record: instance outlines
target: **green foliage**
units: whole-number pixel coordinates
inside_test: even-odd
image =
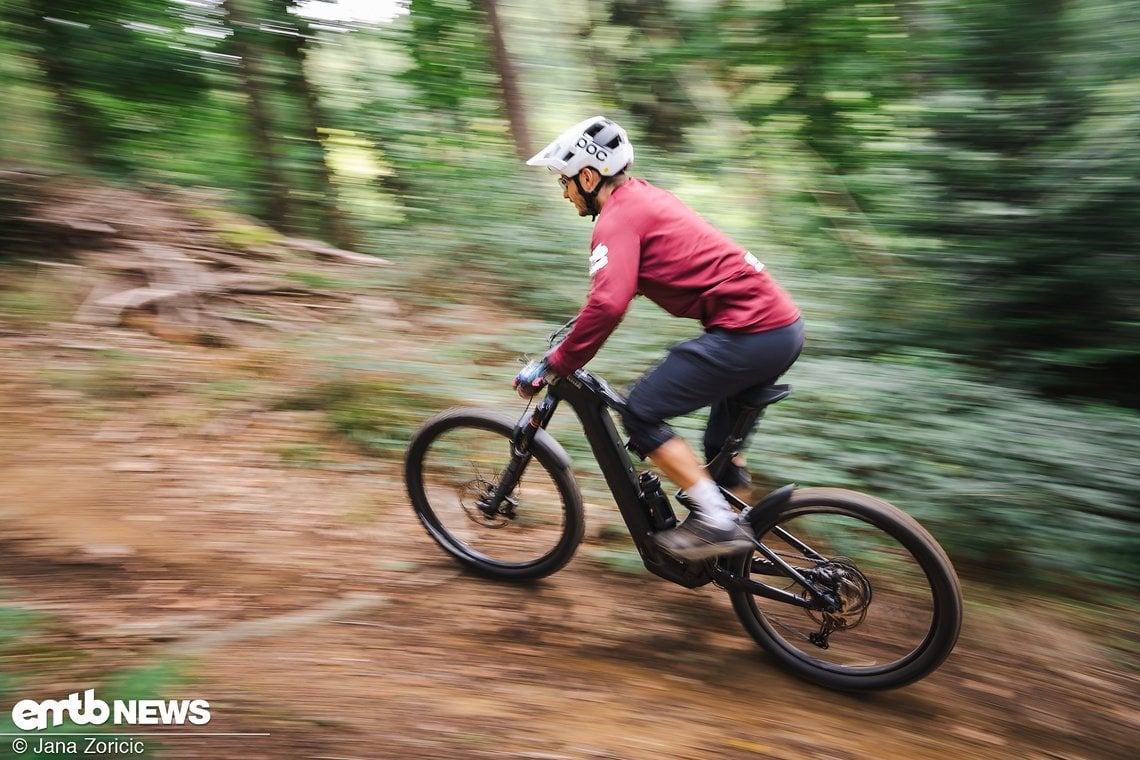
[[[403,379],[343,370],[337,375],[282,400],[277,408],[285,409],[322,411],[335,431],[352,443],[374,453],[392,456],[401,454],[415,429],[437,408],[438,400],[415,391]]]
[[[982,382],[941,359],[915,355],[874,363],[840,359],[802,360],[793,371],[794,398],[772,411],[753,442],[751,459],[757,470],[780,482],[853,487],[886,498],[920,519],[947,548],[958,563],[992,579],[1023,581],[1031,577],[1060,587],[1126,584],[1140,569],[1140,539],[1135,505],[1140,504],[1140,415],[1118,410],[1051,403]]]
[[[158,391],[157,385],[140,378],[140,371],[151,365],[152,359],[118,351],[97,351],[91,361],[69,367],[55,367],[42,369],[42,375],[47,381],[56,386],[67,390],[80,392],[94,399],[111,400],[127,400],[149,396]]]
[[[304,443],[296,443],[277,446],[273,450],[280,458],[285,466],[303,469],[318,469],[323,466],[326,455],[326,451],[321,446]]]
[[[283,236],[275,230],[250,218],[224,211],[215,206],[192,208],[188,209],[189,214],[208,223],[213,231],[230,249],[245,253],[256,253],[262,250],[275,247],[283,241]]]
[[[483,44],[472,4],[459,0],[412,0],[411,9],[399,37],[410,53],[414,65],[402,74],[402,78],[413,86],[418,100],[428,111],[446,115],[461,125],[466,119],[466,108],[473,96],[478,96],[480,89],[486,97],[490,84],[485,75],[488,68],[487,52]]]
[[[796,398],[765,426],[779,447],[771,462],[792,481],[859,486],[890,497],[930,522],[963,562],[1033,579],[1070,574],[1092,582],[1126,582],[1135,560],[1135,415],[1072,400],[1140,407],[1134,379],[1140,371],[1140,140],[1139,21],[1124,0],[851,4],[840,0],[727,1],[595,0],[577,5],[538,0],[499,8],[538,140],[591,112],[607,112],[627,123],[638,147],[636,172],[678,193],[764,259],[805,310],[812,335]],[[126,178],[225,188],[235,214],[206,219],[234,250],[253,252],[278,245],[282,231],[338,236],[344,219],[357,229],[357,247],[393,260],[389,285],[411,309],[441,313],[474,301],[501,303],[553,325],[574,314],[585,293],[590,227],[567,206],[549,177],[521,166],[505,120],[482,13],[468,0],[416,0],[392,23],[318,30],[294,13],[294,0],[183,3],[11,0],[0,11],[0,160],[83,168]],[[395,453],[410,430],[452,391],[394,364],[381,370],[338,367],[286,404],[323,410],[339,433],[372,450]],[[620,387],[692,330],[639,303],[595,364]],[[95,397],[127,398],[148,386],[132,381],[134,367],[109,358],[52,378]],[[0,316],[25,327],[66,314],[67,294],[20,286],[0,291]],[[0,257],[38,244],[27,199],[0,192]],[[480,347],[458,340],[452,354],[434,359],[459,367]],[[315,287],[344,286],[298,271],[291,279]],[[568,436],[578,463],[590,461],[583,440]],[[308,464],[306,450],[281,455]]]
[[[997,379],[1051,395],[1100,398],[1136,407],[1140,401],[1131,379],[1140,368],[1140,265],[1136,230],[1140,110],[1136,106],[1136,20],[1123,3],[981,3],[964,0],[943,3],[859,5],[832,0],[794,0],[776,3],[667,4],[614,1],[610,25],[591,34],[615,65],[614,84],[620,103],[639,117],[647,138],[674,149],[681,143],[662,123],[683,130],[695,156],[670,156],[714,173],[725,160],[756,164],[775,239],[796,250],[804,265],[860,277],[870,272],[878,281],[856,303],[867,319],[849,319],[847,336],[869,351],[908,345],[932,346],[989,369]],[[616,35],[621,44],[601,45]]]
[[[42,655],[36,652],[34,641],[46,622],[41,615],[12,604],[0,602],[0,660],[20,664],[22,668],[6,667],[0,674],[0,700],[9,707],[21,698],[38,698],[22,690],[25,678],[51,672]],[[173,658],[107,673],[98,689],[99,697],[106,701],[170,698],[172,689],[188,682],[189,665],[186,661]],[[0,711],[0,733],[8,735],[9,739],[0,744],[0,760],[16,759],[27,755],[15,752],[10,739],[22,734],[13,723],[10,710]],[[73,754],[38,753],[36,757],[51,760],[68,760]],[[76,731],[81,727],[66,722],[55,730],[61,733]],[[154,754],[149,751],[155,744],[148,741],[148,755]],[[88,734],[95,735],[102,732],[101,728]],[[28,735],[34,746],[34,736]],[[34,668],[39,672],[30,672]]]
[[[30,267],[0,264],[0,319],[26,329],[34,329],[39,326],[66,318],[73,309],[71,295],[58,281],[48,277],[39,277],[36,271]]]
[[[63,313],[57,298],[34,291],[0,291],[0,318],[11,320],[14,324],[29,327],[33,327],[55,319]]]
[[[29,0],[25,3],[13,3],[13,29],[36,58],[46,87],[56,97],[56,107],[67,111],[62,122],[70,140],[82,161],[97,169],[115,172],[139,170],[151,159],[134,141],[146,141],[196,105],[208,87],[194,50],[185,45],[169,44],[180,36],[163,4],[136,2],[128,5],[106,0],[46,3],[41,0]]]
[[[857,178],[878,218],[901,234],[893,247],[911,258],[892,288],[902,299],[881,299],[880,304],[914,316],[911,328],[883,336],[885,342],[934,345],[991,368],[1002,379],[1051,394],[1102,398],[1136,407],[1140,402],[1131,379],[1140,368],[1140,257],[1140,240],[1131,221],[1140,211],[1135,179],[1140,171],[1140,153],[1135,136],[1140,120],[1135,98],[1135,53],[1105,54],[1139,31],[1121,4],[1000,3],[994,4],[953,3],[920,11],[923,32],[915,37],[928,53],[913,66],[924,85],[912,95],[906,127],[878,144],[880,165]]]
[[[9,651],[34,630],[40,619],[37,614],[18,606],[5,602],[0,602],[0,659],[6,659]],[[12,697],[18,693],[19,680],[17,673],[6,668],[0,674],[0,698],[9,703]],[[0,721],[0,727],[8,724],[4,721]]]
[[[174,690],[189,683],[189,661],[177,658],[167,658],[162,660],[119,670],[108,675],[100,692],[101,697],[107,700],[142,700],[167,699]]]
[[[309,288],[325,290],[334,290],[338,289],[349,290],[354,286],[354,283],[338,280],[319,273],[304,271],[292,271],[285,274],[286,279],[299,283],[299,284]]]
[[[633,575],[642,575],[646,574],[644,562],[636,550],[628,545],[623,547],[608,547],[592,550],[589,556],[610,569]]]

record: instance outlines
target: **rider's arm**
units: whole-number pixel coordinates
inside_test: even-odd
[[[593,357],[620,323],[637,292],[641,249],[640,237],[631,225],[618,223],[604,224],[607,220],[604,216],[596,226],[590,259],[591,289],[573,328],[562,343],[547,356],[551,371],[560,376],[566,376],[583,366]]]

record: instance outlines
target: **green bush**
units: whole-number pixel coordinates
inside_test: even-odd
[[[37,614],[10,604],[0,603],[0,658],[11,664],[0,675],[0,701],[9,706],[21,698],[36,696],[25,691],[20,677],[43,668],[35,654],[37,647],[33,639],[44,620]],[[177,659],[166,659],[153,663],[114,671],[106,674],[97,687],[100,698],[107,700],[121,699],[126,700],[165,698],[175,688],[186,683],[188,663]],[[13,737],[21,735],[8,711],[0,714],[0,733]],[[0,760],[12,760],[27,756],[16,751],[10,740],[0,743]],[[67,760],[72,754],[49,751],[35,756],[44,760]],[[86,731],[84,735],[114,734],[109,725]],[[59,734],[77,731],[80,727],[68,722],[55,729]],[[145,756],[156,757],[156,742],[148,741]],[[67,651],[52,656],[74,657],[78,653]]]
[[[862,489],[895,503],[923,522],[969,574],[1036,582],[1125,585],[1132,583],[1139,569],[1140,414],[1119,409],[1053,403],[973,379],[960,369],[936,359],[900,357],[887,364],[838,359],[801,360],[789,377],[798,392],[763,422],[751,448],[754,468],[805,485],[834,485]]]
[[[371,453],[394,454],[402,453],[412,433],[438,406],[438,400],[411,389],[408,384],[392,377],[360,372],[342,372],[329,379],[288,397],[277,405],[282,409],[323,411],[335,432]]]

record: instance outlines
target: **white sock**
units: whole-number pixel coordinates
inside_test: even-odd
[[[728,527],[735,523],[735,514],[725,499],[716,483],[712,480],[707,478],[699,481],[690,488],[685,489],[685,493],[698,507],[705,519],[721,527]]]

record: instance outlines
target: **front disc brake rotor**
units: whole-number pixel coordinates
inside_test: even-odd
[[[511,522],[518,503],[511,497],[505,498],[497,510],[490,512],[484,508],[486,501],[495,490],[495,484],[482,478],[477,478],[464,484],[460,491],[460,502],[466,515],[474,522],[482,526],[496,529],[504,527]]]

